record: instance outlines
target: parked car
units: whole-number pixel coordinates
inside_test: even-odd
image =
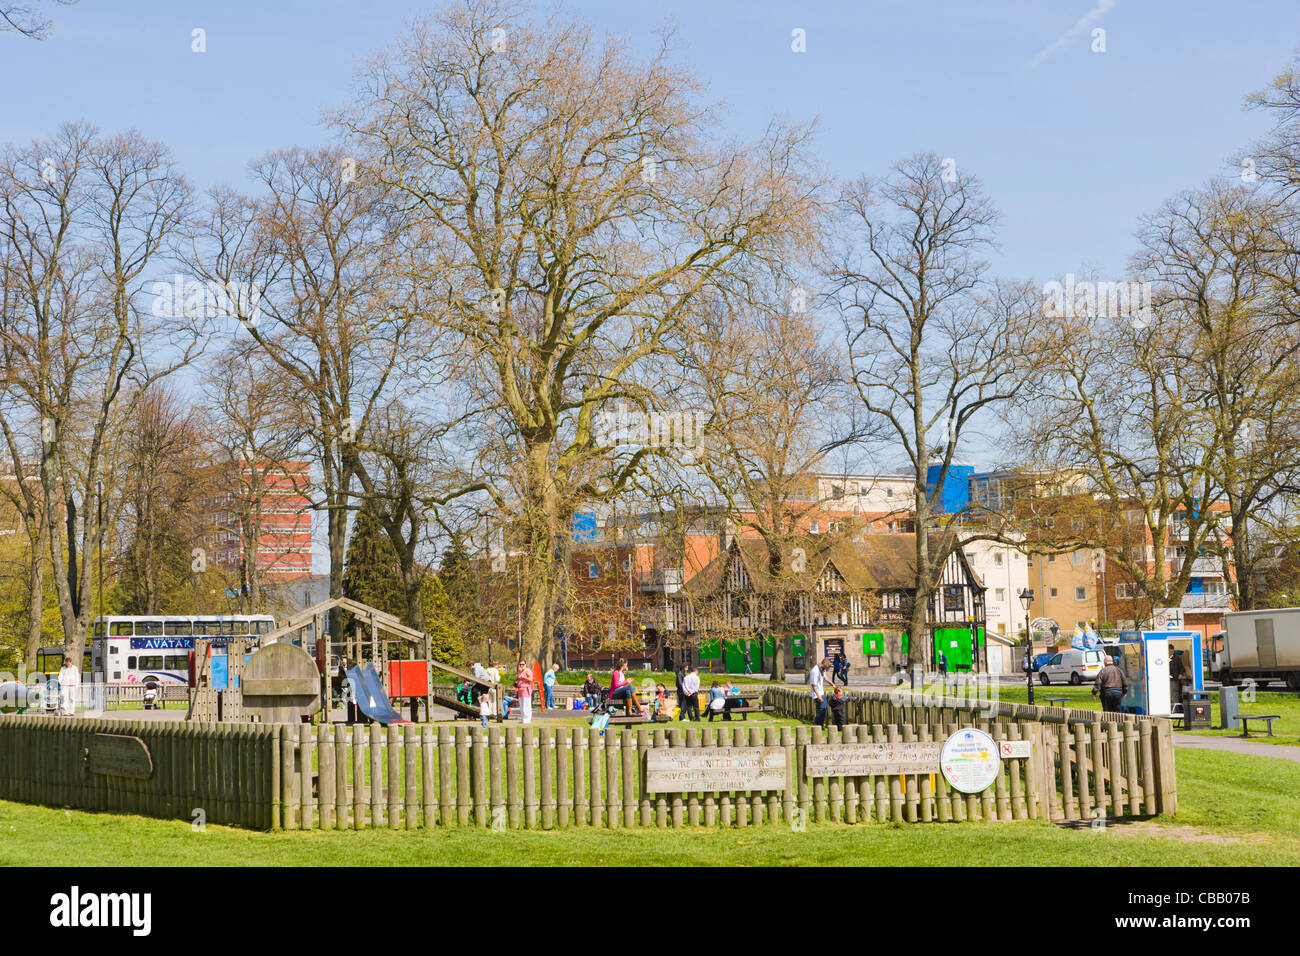
[[[1060,651],[1039,667],[1040,682],[1044,685],[1049,685],[1054,682],[1076,685],[1095,680],[1104,662],[1102,650],[1082,650],[1070,648]]]

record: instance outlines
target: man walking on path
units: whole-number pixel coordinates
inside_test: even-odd
[[[1112,658],[1108,658],[1106,663],[1099,672],[1094,684],[1092,691],[1093,696],[1100,694],[1102,705],[1104,712],[1120,712],[1120,703],[1127,690],[1128,684],[1127,678]]]
[[[547,710],[553,709],[555,705],[554,698],[554,690],[558,668],[558,664],[553,664],[548,670],[543,678],[544,692],[544,709]]]
[[[700,714],[698,704],[698,695],[700,684],[698,673],[694,667],[690,667],[682,679],[682,689],[684,693],[681,706],[682,712],[682,719],[688,719],[697,723],[700,719]]]
[[[748,644],[746,644],[743,653],[745,669],[744,672],[747,675],[752,675],[752,661],[750,649]]]
[[[817,705],[816,714],[814,724],[818,726],[824,726],[828,716],[828,705],[825,694],[825,688],[824,671],[831,663],[829,658],[823,658],[819,664],[813,666],[809,675],[810,692]]]

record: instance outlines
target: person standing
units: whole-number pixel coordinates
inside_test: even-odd
[[[819,726],[825,726],[828,714],[828,704],[826,699],[824,673],[825,669],[830,667],[831,662],[829,658],[824,657],[819,663],[814,665],[809,674],[809,683],[811,695],[816,703],[816,714],[813,723]]]
[[[694,667],[690,667],[682,679],[682,687],[684,694],[682,701],[682,719],[688,719],[694,722],[700,722],[700,716],[698,696],[700,685],[698,673]]]
[[[1124,673],[1117,665],[1114,659],[1108,658],[1106,663],[1099,672],[1092,689],[1092,696],[1100,694],[1103,711],[1116,713],[1120,712],[1122,699],[1128,688],[1128,680]]]
[[[531,709],[533,689],[533,674],[531,662],[520,659],[517,666],[515,685],[516,693],[520,710],[522,724],[529,724],[531,720]]]
[[[549,710],[555,708],[554,691],[558,669],[558,664],[552,664],[543,677],[544,693],[544,709]]]
[[[486,729],[488,726],[489,717],[492,711],[490,695],[486,693],[482,693],[479,697],[479,709],[481,720],[481,727]]]
[[[749,645],[746,643],[743,654],[745,668],[744,673],[747,675],[752,675],[752,659]]]
[[[841,729],[845,726],[846,718],[846,711],[847,699],[843,697],[843,692],[841,688],[835,686],[833,694],[829,701],[829,706],[832,719],[836,728]]]
[[[80,674],[79,669],[71,659],[66,659],[59,673],[60,693],[60,702],[59,713],[64,716],[75,716],[76,703],[80,682]]]

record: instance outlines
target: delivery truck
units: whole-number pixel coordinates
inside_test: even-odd
[[[1225,630],[1212,637],[1211,674],[1226,686],[1248,679],[1264,684],[1271,680],[1284,680],[1290,689],[1300,689],[1300,607],[1226,613]]]

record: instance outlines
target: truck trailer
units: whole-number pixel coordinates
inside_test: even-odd
[[[1280,608],[1265,610],[1230,612],[1225,615],[1225,630],[1212,637],[1211,674],[1223,684],[1232,685],[1248,678],[1259,683],[1275,680],[1284,680],[1290,689],[1300,689],[1300,608]]]

